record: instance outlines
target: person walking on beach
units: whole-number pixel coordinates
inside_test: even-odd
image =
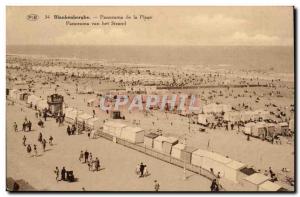
[[[140,177],[143,177],[144,175],[144,170],[145,166],[142,162],[140,165]]]
[[[210,187],[211,191],[214,192],[218,192],[219,190],[219,189],[216,179],[213,179],[212,183]]]
[[[56,175],[56,180],[58,183],[59,179],[59,168],[57,166],[56,169],[55,168],[54,172]]]
[[[84,162],[85,163],[87,163],[89,155],[89,152],[86,150],[84,154],[85,159]]]
[[[25,135],[23,137],[23,145],[26,146],[26,141],[27,139]]]

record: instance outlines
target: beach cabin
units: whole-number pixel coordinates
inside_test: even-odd
[[[129,126],[124,128],[121,134],[121,138],[126,140],[132,143],[143,143],[144,141],[144,129],[137,127],[131,127]]]
[[[245,124],[243,131],[245,133],[243,134],[252,135],[252,132],[256,124],[252,122]]]
[[[164,141],[163,142],[163,152],[169,154],[171,154],[172,147],[178,143],[178,138],[172,137],[166,137],[168,138]]]
[[[247,191],[259,191],[259,186],[264,183],[264,182],[269,181],[270,178],[262,174],[258,173],[255,173],[242,179],[240,182],[246,189],[247,187]]]
[[[173,137],[168,137],[160,136],[154,139],[154,149],[155,149],[161,152],[169,154],[171,153],[172,146],[178,143],[178,139]]]
[[[188,146],[185,146],[183,150],[181,152],[181,160],[182,160],[190,164],[192,159],[192,153],[197,150],[197,148]]]
[[[97,130],[101,127],[102,123],[102,122],[99,118],[95,117],[93,118],[91,118],[87,120],[87,124],[85,125],[87,125],[87,129],[92,130]]]
[[[275,192],[280,190],[281,188],[282,187],[277,184],[270,181],[267,181],[259,185],[258,190],[258,191],[271,192]]]
[[[177,144],[172,147],[172,149],[171,156],[178,159],[180,159],[183,157],[181,156],[183,149],[184,151],[185,145],[181,143],[180,143]]]
[[[77,119],[79,128],[83,130],[86,130],[87,122],[89,119],[93,118],[93,117],[92,115],[85,113],[81,113],[83,114],[78,115]]]
[[[159,135],[155,133],[151,133],[153,132],[146,134],[144,137],[144,144],[146,147],[153,148],[154,146],[154,139],[158,137]]]
[[[279,132],[280,134],[285,135],[285,136],[289,134],[289,126],[287,122],[283,122],[278,124],[279,126],[279,130],[280,128]]]
[[[240,170],[245,168],[247,165],[243,163],[233,160],[225,165],[228,167],[226,168],[225,175],[224,177],[229,180],[235,182],[233,183],[237,183],[244,177],[242,172]]]
[[[23,93],[20,93],[20,100],[25,101],[27,102],[29,94],[25,92],[21,92]]]
[[[128,125],[119,122],[109,121],[108,121],[104,123],[103,128],[103,132],[111,135],[115,137],[121,138],[122,133],[123,131],[127,126]]]
[[[197,150],[192,153],[192,164],[198,166],[200,166],[205,169],[209,171],[211,171],[212,170],[215,175],[219,172],[220,172],[221,176],[224,177],[226,171],[230,171],[231,169],[226,165],[232,161],[230,158],[227,158],[219,154],[204,150],[200,149]]]
[[[260,123],[256,123],[252,131],[252,136],[255,137],[260,137],[261,139],[265,139],[265,138],[267,135],[267,129],[265,123],[258,122]]]

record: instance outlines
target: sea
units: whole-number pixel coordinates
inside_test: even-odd
[[[233,69],[260,70],[269,70],[278,73],[294,73],[294,48],[291,46],[115,46],[63,46],[51,45],[47,46],[27,45],[26,46],[8,45],[6,53],[10,54],[42,55],[43,56],[59,58],[75,58],[93,60],[105,60],[115,62],[139,63],[153,65],[176,65],[180,66],[189,65],[200,65],[226,67]]]

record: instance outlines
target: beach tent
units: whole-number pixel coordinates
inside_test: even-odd
[[[243,163],[233,160],[232,161],[226,164],[226,166],[229,168],[226,168],[225,175],[224,177],[229,180],[233,181],[234,183],[238,183],[240,179],[242,176],[242,172],[240,170],[246,167],[247,167],[247,165]]]
[[[260,185],[269,180],[270,179],[269,177],[259,173],[255,173],[251,175],[246,177],[241,180],[241,184],[246,188],[247,188],[247,191],[259,191],[259,185]]]
[[[203,106],[203,113],[216,113],[217,109],[217,104],[213,103],[211,104],[210,104]]]
[[[154,146],[154,139],[158,137],[160,135],[153,133],[149,133],[145,135],[144,138],[144,145],[147,147],[153,148]]]
[[[9,98],[15,101],[18,100],[19,96],[18,95],[19,91],[15,89],[13,89],[9,91]]]
[[[282,187],[277,184],[270,181],[267,181],[259,185],[258,190],[259,191],[273,192],[281,190],[279,189]]]
[[[104,123],[103,128],[103,132],[106,133],[107,133],[113,136],[118,137],[120,138],[123,131],[127,126],[128,125],[118,122],[112,121],[108,121]]]
[[[289,130],[292,132],[294,132],[294,119],[291,119],[289,122]]]
[[[100,128],[102,124],[102,122],[99,118],[95,117],[93,118],[91,118],[87,120],[87,127],[92,130],[96,130]]]
[[[243,121],[248,121],[253,119],[253,112],[251,111],[242,111],[240,114],[240,120]]]
[[[222,118],[226,121],[235,122],[240,121],[241,117],[241,116],[240,112],[236,112],[231,111],[227,112],[224,114],[224,118]]]
[[[222,112],[228,112],[232,110],[232,106],[228,104],[220,104],[220,105],[222,109],[221,108]]]
[[[66,122],[71,123],[75,123],[76,119],[77,118],[79,118],[77,117],[85,112],[79,110],[73,109],[75,110],[70,111],[67,113],[65,113],[65,118]]]
[[[251,135],[252,135],[252,131],[254,128],[256,124],[254,122],[250,122],[250,123],[245,124],[243,132],[246,134]]]
[[[83,113],[79,115],[78,116],[77,120],[80,122],[86,122],[90,119],[94,117],[93,116],[89,114],[85,113]]]
[[[181,153],[182,155],[182,151],[185,147],[185,145],[181,143],[177,143],[179,144],[174,145],[172,148],[171,156],[175,158],[180,159],[182,158]]]
[[[230,167],[229,167],[226,165],[232,161],[230,158],[227,158],[219,154],[204,150],[200,149],[197,150],[192,153],[192,164],[199,166],[209,171],[212,169],[215,174],[219,172],[220,172],[221,176],[224,176],[226,171],[230,171]]]
[[[124,128],[122,133],[121,134],[121,138],[126,140],[132,143],[143,143],[144,141],[144,129],[137,127],[129,127],[129,126]]]
[[[209,114],[198,114],[198,123],[202,125],[208,125],[208,124],[213,122],[214,120],[214,116]]]
[[[47,100],[42,99],[38,101],[37,105],[37,109],[41,110],[45,110],[44,109],[49,107],[47,101]]]
[[[262,120],[270,119],[270,112],[269,111],[261,110],[263,109],[259,110],[255,110],[254,112],[257,116],[258,118],[256,119],[260,118],[264,119]]]
[[[42,101],[42,99],[34,95],[32,95],[28,96],[28,98],[27,103],[32,104],[32,107],[37,106],[38,103],[41,99]]]
[[[70,112],[76,109],[69,107],[66,108],[64,108],[64,112],[65,114]]]

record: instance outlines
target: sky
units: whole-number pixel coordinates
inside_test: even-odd
[[[38,7],[20,7],[8,6],[6,9],[6,41],[7,45],[173,45],[199,45],[203,46],[212,45],[221,45],[226,46],[230,45],[269,46],[293,46],[293,7],[64,7],[60,6]],[[111,22],[111,19],[101,20],[92,17],[99,17],[100,15],[107,16],[131,16],[136,15],[138,19],[131,19],[126,21],[126,26],[74,26],[66,25],[66,21],[75,22]],[[53,19],[54,15],[83,15],[90,16],[91,20],[63,20]],[[31,14],[39,15],[39,19],[35,21],[27,20],[27,16]],[[140,15],[151,16],[151,19],[145,20],[139,18]],[[51,19],[45,19],[45,15],[49,15]],[[117,22],[124,22],[125,20],[113,20]]]

